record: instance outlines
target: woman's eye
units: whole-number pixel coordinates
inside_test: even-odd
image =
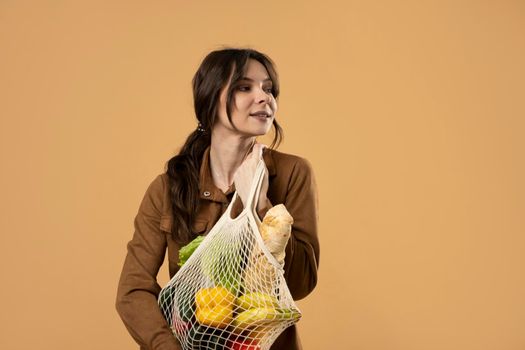
[[[237,90],[242,91],[248,91],[250,90],[250,86],[241,86],[237,88],[239,89]],[[271,88],[267,88],[265,91],[269,93],[273,93],[273,88],[269,87]]]

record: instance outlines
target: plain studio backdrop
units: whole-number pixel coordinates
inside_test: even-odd
[[[133,221],[146,188],[196,125],[190,81],[205,54],[224,45],[252,47],[268,54],[277,64],[282,90],[277,117],[285,130],[285,140],[279,150],[305,157],[312,163],[319,186],[321,255],[318,287],[299,304],[304,318],[298,323],[305,350],[525,350],[525,5],[523,1],[236,1],[42,1],[4,0],[0,2],[1,228],[0,348],[10,350],[43,349],[138,349],[114,309],[116,289],[128,241],[133,235]],[[165,267],[158,278],[162,286],[169,280]]]

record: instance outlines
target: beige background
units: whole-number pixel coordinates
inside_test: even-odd
[[[267,53],[276,61],[282,85],[278,117],[286,132],[282,151],[300,155],[312,161],[319,185],[321,254],[319,286],[300,305],[305,316],[299,323],[305,349],[406,350],[525,350],[525,185],[525,112],[525,4],[521,1],[247,1],[5,1],[0,2],[1,228],[0,349],[137,349],[114,310],[115,292],[128,241],[133,233],[133,220],[145,190],[195,125],[190,81],[204,54],[223,45],[247,45]],[[167,269],[163,269],[158,281],[167,282]]]

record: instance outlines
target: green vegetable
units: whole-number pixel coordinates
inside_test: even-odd
[[[196,238],[188,244],[183,247],[179,250],[179,259],[178,266],[183,266],[183,265],[189,258],[201,243],[204,240],[205,236],[199,236]]]
[[[169,322],[171,321],[171,316],[173,308],[173,288],[170,284],[166,288],[162,289],[159,295],[158,302],[160,308],[166,320]]]
[[[159,307],[168,323],[172,322],[173,319],[174,305],[173,306],[175,291],[175,286],[169,285],[162,289],[159,295],[158,301]],[[185,322],[189,322],[195,312],[195,305],[193,300],[193,296],[183,292],[184,294],[178,299],[181,300],[185,303],[179,306],[179,317]]]
[[[237,295],[240,287],[243,267],[242,264],[242,256],[241,252],[242,244],[239,240],[229,241],[224,238],[220,238],[216,236],[210,243],[206,252],[202,257],[202,265],[203,271],[207,276],[216,285],[224,287],[230,291],[233,295]]]
[[[222,286],[226,288],[236,295],[240,286],[241,275],[243,268],[242,264],[241,245],[240,239],[232,242],[225,238],[215,237],[209,244],[206,251],[201,257],[201,264],[203,271],[207,276],[215,285]],[[179,250],[179,260],[178,265],[182,267],[205,238],[205,236],[199,236]]]

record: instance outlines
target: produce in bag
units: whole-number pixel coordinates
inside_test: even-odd
[[[263,221],[259,228],[265,245],[280,264],[284,264],[285,253],[285,249],[290,236],[293,222],[293,218],[286,209],[286,207],[282,204],[278,204],[268,210],[263,219]]]
[[[264,244],[280,265],[284,265],[285,251],[286,245],[291,234],[293,219],[283,204],[279,204],[268,210],[259,228]],[[275,270],[269,260],[263,257],[264,253],[257,245],[253,250],[244,274],[245,287],[246,291],[253,291],[260,290],[266,293],[271,293],[274,278]]]
[[[178,266],[181,267],[188,259],[195,250],[202,242],[204,238],[204,236],[198,236],[188,244],[183,247],[179,250],[179,259]]]
[[[224,213],[207,235],[202,240],[172,279],[161,291],[159,297],[159,306],[174,334],[184,350],[195,349],[216,349],[228,350],[240,348],[268,350],[280,333],[300,319],[301,314],[294,301],[286,284],[283,267],[284,255],[284,248],[291,232],[292,217],[280,216],[287,210],[282,206],[278,206],[268,215],[270,226],[279,227],[284,222],[285,229],[278,238],[271,230],[267,231],[255,212],[264,173],[265,162],[260,158],[244,210],[234,219],[230,218],[232,207],[238,195],[235,191],[232,201]],[[261,236],[261,231],[265,232],[267,247]],[[277,216],[285,220],[276,220]]]

